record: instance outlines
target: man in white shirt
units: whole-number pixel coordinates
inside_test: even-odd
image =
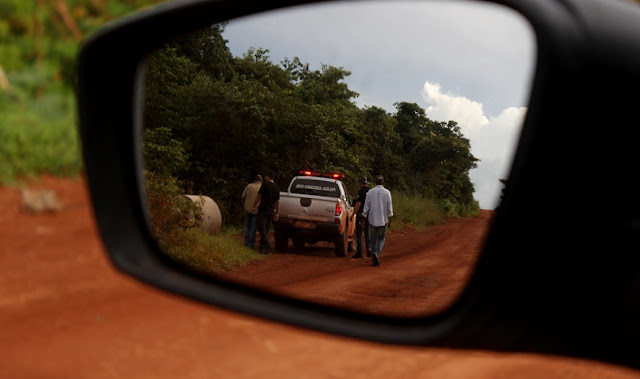
[[[369,227],[369,236],[372,247],[372,254],[373,266],[380,266],[379,256],[384,245],[386,233],[386,226],[388,222],[388,217],[393,216],[392,198],[390,191],[383,187],[384,180],[383,176],[379,175],[375,178],[376,186],[367,192],[362,216],[368,219]]]

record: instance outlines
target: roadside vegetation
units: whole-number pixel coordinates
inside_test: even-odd
[[[293,173],[303,169],[325,172],[342,172],[352,195],[357,192],[356,177],[383,174],[394,197],[396,228],[405,225],[420,228],[436,224],[447,217],[473,217],[479,209],[468,174],[478,160],[471,154],[469,143],[454,120],[443,122],[430,121],[422,107],[399,99],[393,113],[375,106],[360,108],[354,103],[358,95],[343,81],[351,74],[348,69],[327,64],[315,68],[295,57],[275,63],[270,60],[268,47],[255,47],[240,56],[232,56],[224,38],[224,25],[218,25],[170,43],[151,56],[147,67],[144,114],[144,142],[145,174],[154,235],[170,257],[206,274],[223,271],[262,257],[237,240],[242,220],[240,194],[251,177],[267,168],[275,169],[277,185],[285,189]],[[0,184],[14,184],[21,178],[43,175],[74,176],[82,172],[74,94],[75,57],[82,40],[108,21],[160,1],[156,0],[50,0],[36,1],[8,0],[0,2]],[[197,204],[184,200],[183,194],[202,194],[214,199],[222,212],[225,230],[215,238],[200,230]]]
[[[392,193],[393,198],[394,216],[391,223],[391,230],[397,230],[402,229],[407,225],[419,229],[439,224],[443,221],[443,216],[440,208],[435,201],[421,197],[417,195],[409,195],[402,193]]]
[[[203,215],[200,201],[193,202],[185,197],[184,184],[175,176],[188,162],[188,156],[181,142],[171,138],[169,131],[163,128],[145,131],[145,143],[143,153],[146,164],[144,173],[147,197],[151,219],[151,231],[160,248],[167,256],[175,261],[203,274],[211,275],[230,270],[251,261],[264,258],[261,254],[244,246],[233,235],[238,233],[236,228],[231,227],[225,232],[213,236],[200,228]]]
[[[270,168],[276,172],[276,184],[284,190],[293,175],[302,169],[320,172],[339,172],[345,174],[345,182],[353,195],[357,190],[357,177],[364,175],[371,179],[378,174],[385,175],[386,185],[394,194],[404,194],[410,199],[429,199],[435,206],[428,212],[443,217],[466,217],[478,211],[478,203],[473,198],[474,187],[469,178],[469,171],[476,166],[477,159],[471,154],[469,142],[455,121],[440,122],[429,119],[424,109],[414,103],[398,101],[394,113],[375,106],[359,108],[354,100],[359,96],[343,80],[351,74],[347,69],[326,64],[315,69],[295,56],[276,63],[270,61],[268,48],[256,47],[239,56],[233,56],[224,37],[224,25],[216,25],[165,45],[149,58],[146,73],[144,125],[147,132],[160,131],[165,137],[180,144],[186,158],[172,174],[182,182],[186,193],[207,195],[217,201],[227,225],[239,225],[242,221],[242,206],[238,196],[254,175]],[[145,143],[158,144],[148,132]],[[173,160],[158,166],[176,165]]]
[[[145,174],[148,199],[151,213],[152,227],[152,233],[162,251],[173,260],[203,274],[212,275],[233,269],[248,262],[264,258],[265,256],[244,246],[229,232],[213,236],[199,227],[202,217],[201,204],[192,201],[183,196],[183,192],[175,179],[167,177],[160,177],[148,171]]]
[[[249,262],[264,259],[265,255],[246,247],[231,235],[225,233],[214,236],[209,235],[199,229],[175,230],[171,235],[172,240],[165,240],[160,246],[167,255],[174,260],[196,271],[206,275],[213,275],[232,270]]]
[[[138,9],[159,2],[158,0],[111,0],[105,1],[83,0],[44,0],[40,1],[2,0],[0,4],[0,184],[15,184],[17,179],[45,174],[57,176],[74,176],[80,174],[82,167],[77,130],[74,88],[75,57],[82,40],[103,24]]]
[[[474,189],[468,174],[478,161],[470,152],[469,140],[464,137],[455,121],[437,122],[429,119],[424,109],[414,103],[396,102],[396,112],[390,113],[378,107],[359,108],[354,100],[358,95],[343,80],[351,74],[345,68],[325,65],[315,69],[295,57],[276,64],[271,61],[266,48],[251,48],[241,56],[232,56],[224,38],[224,25],[216,25],[168,44],[149,57],[146,74],[143,147],[148,186],[177,186],[174,198],[181,193],[206,195],[215,200],[221,210],[225,228],[237,229],[242,226],[243,213],[240,195],[253,176],[269,168],[276,172],[276,183],[284,191],[293,175],[302,169],[320,172],[339,172],[346,175],[345,182],[353,195],[357,192],[357,177],[364,175],[371,179],[381,173],[394,197],[394,215],[392,230],[406,227],[423,228],[441,223],[447,217],[475,217],[479,207],[473,196]],[[164,250],[173,258],[201,272],[224,271],[261,256],[244,247],[238,239],[227,233],[215,238],[204,235],[193,226],[156,232]],[[152,204],[152,217],[159,220],[174,217],[154,209]],[[183,211],[176,214],[189,219],[191,213]]]
[[[58,93],[50,93],[34,99],[24,95],[20,96],[22,100],[10,99],[5,96],[0,95],[0,143],[2,147],[0,151],[0,184],[10,184],[15,182],[16,178],[34,176],[45,173],[56,176],[73,176],[79,173],[82,166],[79,151],[79,143],[75,126],[74,111],[74,100],[71,94]]]

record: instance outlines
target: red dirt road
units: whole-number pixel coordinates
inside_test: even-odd
[[[528,354],[513,354],[390,346],[340,338],[281,325],[201,305],[148,287],[115,271],[107,260],[90,211],[84,183],[80,180],[55,180],[45,178],[38,186],[56,189],[64,209],[58,214],[30,215],[20,212],[20,192],[13,188],[0,188],[0,350],[0,378],[301,378],[546,378],[640,378],[640,372],[611,365],[572,359]],[[351,269],[390,272],[405,259],[400,252],[394,259],[391,235],[381,268],[365,267],[367,263],[346,261],[346,265],[362,265]],[[440,296],[433,292],[430,296],[448,301],[451,291],[444,290]],[[455,285],[438,279],[443,288]],[[298,289],[311,284],[302,282],[295,285]],[[463,278],[467,273],[461,270],[456,274]]]
[[[454,219],[441,226],[420,230],[404,229],[400,231],[388,232],[379,267],[372,267],[370,259],[335,258],[332,244],[322,243],[296,250],[291,243],[287,254],[271,254],[267,259],[255,262],[232,272],[229,276],[233,280],[311,301],[345,307],[364,312],[404,317],[432,314],[445,309],[453,302],[466,283],[472,271],[493,212],[484,210],[476,219]]]

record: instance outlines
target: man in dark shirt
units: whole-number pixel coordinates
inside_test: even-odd
[[[367,257],[371,257],[371,250],[369,246],[369,231],[367,219],[361,215],[362,213],[367,193],[369,190],[367,178],[363,176],[359,178],[358,182],[360,187],[358,194],[352,205],[354,208],[354,212],[356,215],[356,254],[351,258],[363,258],[362,249],[362,238],[364,233],[364,235]]]
[[[260,237],[259,251],[264,254],[269,254],[271,250],[271,245],[269,241],[268,235],[272,220],[277,222],[279,215],[279,206],[280,192],[278,187],[274,182],[274,174],[272,170],[268,170],[264,176],[264,180],[258,192],[253,208],[255,209],[258,203],[257,212],[257,225]]]

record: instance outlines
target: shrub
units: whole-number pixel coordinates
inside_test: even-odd
[[[476,200],[471,203],[463,204],[456,203],[448,199],[442,199],[434,200],[418,195],[410,195],[400,192],[395,192],[393,195],[394,219],[398,223],[392,223],[392,229],[398,230],[407,225],[418,228],[428,227],[442,223],[444,218],[459,217],[476,217],[479,212],[479,204]]]
[[[228,234],[212,236],[197,228],[184,229],[174,229],[166,235],[160,246],[165,253],[172,259],[195,271],[208,275],[213,275],[228,271],[254,260],[262,259],[266,256],[246,247],[239,241]]]
[[[479,202],[475,200],[470,203],[461,204],[457,204],[457,213],[459,217],[474,217],[478,216],[480,208],[479,203]]]
[[[441,215],[446,218],[452,217],[456,217],[457,215],[457,208],[455,203],[448,199],[439,199],[438,201],[437,199],[437,204],[441,211]]]
[[[202,213],[201,204],[193,202],[184,196],[178,181],[174,177],[168,176],[161,176],[150,171],[144,171],[148,203],[151,215],[152,229],[153,236],[159,241],[163,241],[166,236],[175,229],[184,230],[191,228],[199,227],[202,220]]]
[[[148,170],[163,176],[170,176],[177,177],[180,173],[188,168],[188,155],[185,147],[183,143],[173,138],[171,129],[163,127],[153,129],[147,129],[144,133],[144,138],[143,151],[145,168]]]
[[[393,194],[394,219],[401,223],[392,223],[394,229],[400,228],[402,224],[407,224],[417,228],[421,228],[438,224],[442,221],[441,211],[436,202],[418,195],[409,195],[398,192]]]
[[[82,163],[77,132],[74,120],[74,109],[73,97],[67,94],[46,92],[38,98],[30,99],[25,92],[15,89],[10,95],[0,90],[0,184],[11,184],[21,177],[36,176],[42,174],[49,174],[57,176],[74,176],[80,173],[82,168]]]
[[[439,199],[437,202],[438,206],[441,210],[442,216],[447,218],[454,217],[476,217],[479,213],[479,202],[475,200],[469,203],[458,203],[454,202],[449,199]]]
[[[164,253],[173,260],[191,269],[204,274],[212,275],[233,269],[250,261],[264,258],[264,256],[244,246],[228,232],[222,235],[212,236],[199,227],[203,216],[200,202],[193,202],[184,196],[179,181],[173,177],[160,175],[150,171],[145,171],[146,188],[152,223],[152,233]]]

